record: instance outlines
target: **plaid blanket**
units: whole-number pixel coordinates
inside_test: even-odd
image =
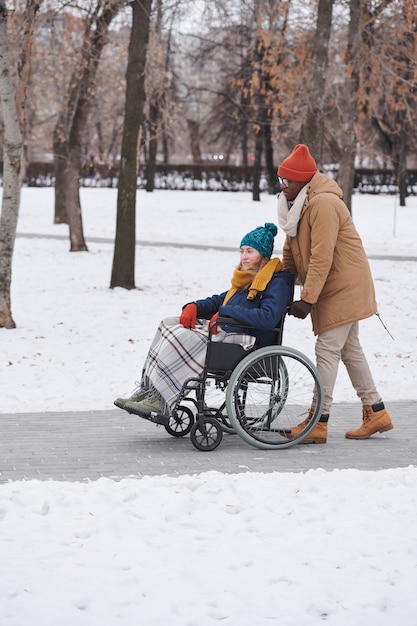
[[[162,320],[158,327],[147,356],[143,370],[141,388],[147,388],[154,387],[162,396],[169,409],[173,408],[183,384],[187,379],[201,376],[205,362],[208,339],[208,320],[197,320],[196,329],[184,328],[179,322],[179,317],[170,317]],[[254,344],[255,338],[251,336],[237,333],[229,333],[219,330],[217,335],[212,340],[238,343],[248,347]]]

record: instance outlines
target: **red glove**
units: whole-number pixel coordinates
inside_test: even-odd
[[[218,325],[216,325],[217,320],[219,316],[219,314],[218,312],[214,314],[210,320],[208,326],[209,329],[212,328],[212,335],[217,335],[218,329],[219,328]]]
[[[302,300],[293,302],[289,311],[289,315],[292,315],[298,318],[303,319],[310,313],[313,305]]]
[[[183,309],[180,318],[180,323],[186,328],[195,328],[197,316],[197,305],[194,303],[188,303]]]

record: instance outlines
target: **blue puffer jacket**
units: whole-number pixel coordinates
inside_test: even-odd
[[[237,291],[229,300],[226,305],[222,305],[227,292],[212,296],[205,299],[193,301],[197,306],[197,318],[210,319],[217,311],[220,317],[230,317],[255,327],[251,329],[233,327],[223,325],[222,329],[227,332],[242,332],[256,337],[256,345],[260,347],[276,343],[276,334],[271,330],[277,326],[282,316],[285,307],[293,301],[294,281],[294,275],[287,271],[281,271],[273,275],[265,290],[258,293],[252,301],[247,299],[248,291]]]

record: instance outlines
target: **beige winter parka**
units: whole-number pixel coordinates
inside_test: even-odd
[[[287,235],[283,251],[283,268],[297,275],[302,284],[301,299],[313,305],[311,313],[314,335],[348,323],[369,317],[377,312],[374,287],[369,264],[361,240],[348,210],[342,199],[342,191],[336,182],[318,171],[309,183],[307,195],[298,224],[297,234],[293,238]]]

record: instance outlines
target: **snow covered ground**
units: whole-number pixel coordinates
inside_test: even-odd
[[[204,473],[197,476],[126,478],[119,482],[103,479],[90,483],[24,481],[0,485],[0,623],[9,626],[115,626],[204,626],[219,623],[235,626],[259,626],[272,623],[295,626],[320,624],[367,626],[415,626],[417,622],[417,529],[416,466],[375,472],[314,470],[303,474],[240,474]],[[132,389],[160,318],[179,312],[184,302],[227,289],[242,235],[267,221],[276,221],[276,198],[263,195],[261,203],[253,203],[249,193],[172,192],[138,193],[137,239],[148,244],[137,247],[136,290],[109,289],[116,215],[116,189],[82,189],[84,232],[90,252],[69,253],[68,227],[53,225],[53,189],[24,188],[18,227],[19,236],[16,241],[13,269],[12,308],[17,329],[0,329],[0,391],[2,420],[14,413],[113,409],[113,398]],[[353,200],[353,216],[370,258],[381,316],[395,339],[391,338],[376,317],[361,322],[361,336],[377,385],[386,401],[417,399],[415,380],[417,345],[417,262],[409,260],[371,258],[416,256],[417,197],[408,198],[407,207],[398,207],[393,196],[356,195]],[[314,357],[310,322],[288,318],[283,342]],[[341,368],[334,401],[356,401],[346,375]],[[275,251],[280,254],[284,235],[278,234]],[[8,452],[1,446],[0,461]]]

